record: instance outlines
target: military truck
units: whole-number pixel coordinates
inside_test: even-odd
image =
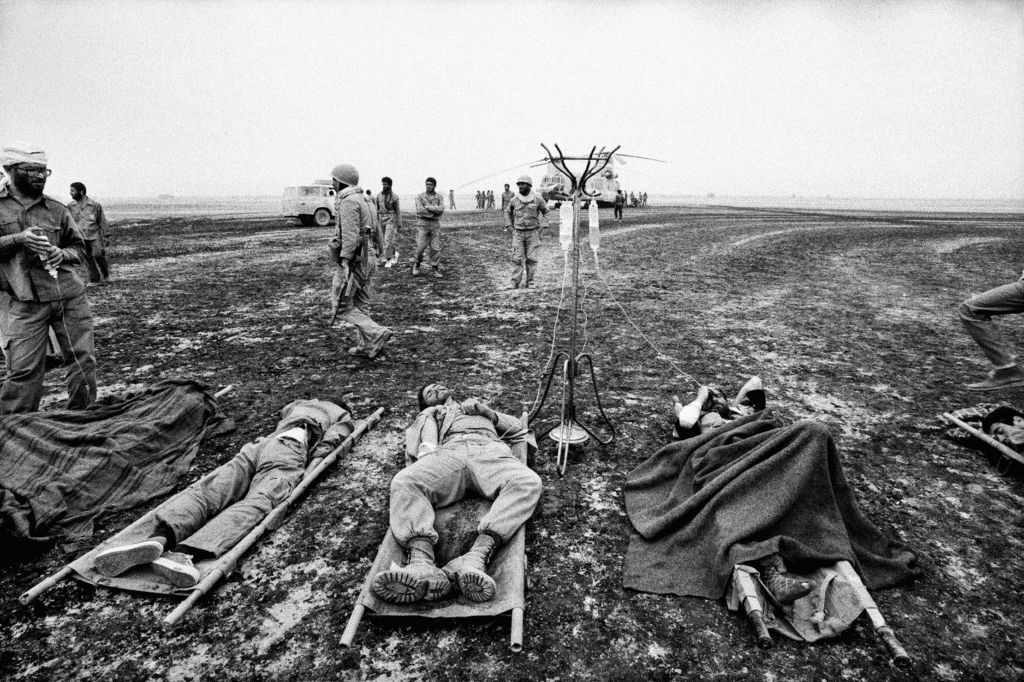
[[[296,217],[302,225],[328,226],[335,217],[335,192],[330,180],[315,180],[314,184],[285,188],[283,198],[283,210],[285,215]]]

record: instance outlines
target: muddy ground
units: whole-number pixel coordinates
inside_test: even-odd
[[[57,549],[7,568],[0,582],[0,678],[12,680],[461,680],[874,679],[1015,680],[1024,675],[1022,594],[1024,590],[1024,489],[1021,473],[946,440],[936,414],[979,401],[959,387],[988,369],[953,317],[956,305],[967,296],[1020,276],[1022,215],[818,213],[691,207],[628,211],[621,226],[606,222],[600,253],[604,285],[585,252],[585,344],[594,357],[602,402],[618,434],[615,444],[574,449],[565,479],[556,475],[551,442],[543,445],[536,464],[547,488],[528,530],[529,590],[524,652],[508,650],[508,621],[399,623],[365,620],[351,651],[339,648],[339,638],[387,524],[387,483],[402,464],[402,430],[415,415],[414,392],[425,380],[442,379],[461,397],[478,396],[511,413],[531,404],[550,353],[563,269],[557,238],[546,239],[536,291],[508,291],[507,245],[497,213],[459,212],[444,217],[444,280],[413,278],[407,266],[381,271],[374,317],[396,330],[397,344],[373,363],[348,357],[349,330],[328,328],[326,229],[296,227],[287,218],[122,220],[113,224],[113,285],[89,290],[96,318],[101,387],[114,393],[172,375],[238,387],[223,403],[238,431],[204,445],[185,484],[232,457],[242,444],[273,429],[279,409],[290,400],[346,389],[360,414],[385,406],[384,420],[294,510],[289,521],[247,556],[236,573],[169,632],[160,624],[175,602],[96,589],[70,579],[26,607],[16,597],[69,559]],[[817,419],[830,425],[863,508],[879,526],[920,552],[925,576],[913,584],[874,595],[915,662],[908,672],[894,668],[868,626],[861,622],[838,639],[809,646],[782,640],[770,652],[757,649],[748,624],[717,601],[635,593],[621,588],[622,562],[631,532],[620,496],[626,474],[669,440],[670,395],[694,393],[694,380],[734,391],[752,373],[763,377],[771,403],[793,416]],[[138,512],[106,518],[95,541],[126,525]],[[1017,316],[1002,325],[1018,348],[1024,346],[1024,320]],[[593,392],[583,387],[577,400],[586,418],[594,419]],[[564,303],[556,347],[565,347],[570,306]],[[412,230],[406,229],[401,246],[403,262],[411,252]],[[51,405],[62,389],[55,374],[48,381]],[[1023,405],[1024,390],[996,396]],[[662,354],[651,349],[614,301]],[[541,414],[550,423],[553,399]]]

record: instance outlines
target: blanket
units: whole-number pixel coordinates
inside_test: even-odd
[[[187,471],[204,437],[226,424],[211,393],[204,385],[188,380],[164,380],[134,394],[86,410],[27,413],[0,417],[0,538],[6,542],[11,538],[40,542],[56,539],[69,540],[91,535],[96,519],[102,515],[127,509],[174,490]]]
[[[735,564],[747,563],[777,551],[795,573],[812,573],[816,568],[847,559],[857,568],[869,589],[890,587],[917,575],[916,556],[901,543],[887,539],[861,511],[843,472],[837,448],[826,426],[809,420],[786,426],[768,410],[735,420],[699,436],[666,446],[630,473],[625,486],[625,509],[636,532],[627,551],[623,582],[626,587],[649,592],[720,598],[725,594]]]

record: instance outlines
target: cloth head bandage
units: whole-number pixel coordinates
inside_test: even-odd
[[[0,153],[0,165],[5,166],[10,166],[21,163],[47,165],[48,159],[45,151],[34,145],[21,142],[13,142],[4,146]]]

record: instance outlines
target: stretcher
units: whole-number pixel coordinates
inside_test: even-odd
[[[798,600],[790,607],[784,607],[770,598],[755,569],[745,565],[735,565],[727,602],[730,609],[737,610],[742,606],[755,632],[758,646],[764,649],[772,647],[774,643],[769,632],[769,628],[792,639],[806,641],[832,636],[851,623],[862,613],[866,613],[874,631],[885,647],[893,663],[900,667],[910,666],[911,659],[882,615],[870,594],[853,567],[848,561],[838,561],[831,567],[819,570],[813,577],[819,585],[818,596],[814,593]],[[828,586],[821,583],[831,579],[842,579],[849,593],[845,596],[828,591]],[[839,626],[830,631],[815,632],[826,620]]]
[[[123,590],[185,598],[164,620],[165,625],[172,626],[222,579],[230,575],[240,559],[263,535],[281,526],[290,508],[309,486],[327,469],[351,450],[357,441],[380,420],[384,408],[378,408],[373,414],[356,423],[354,430],[341,444],[326,456],[310,461],[303,478],[286,500],[273,509],[261,522],[232,549],[220,557],[196,561],[195,566],[200,572],[199,584],[189,588],[178,588],[165,581],[147,565],[137,566],[116,577],[107,577],[95,571],[95,557],[106,548],[139,542],[155,535],[157,514],[176,498],[171,498],[124,529],[27,591],[20,596],[20,602],[27,604],[69,576],[94,585]],[[196,482],[193,487],[216,475],[218,468]]]
[[[525,526],[518,529],[511,539],[496,551],[489,564],[488,571],[498,585],[494,598],[486,602],[472,602],[454,590],[451,597],[437,601],[395,605],[377,598],[371,588],[373,578],[394,563],[405,565],[404,551],[389,528],[363,584],[340,642],[343,647],[351,647],[364,614],[369,611],[381,618],[453,618],[510,616],[510,646],[514,652],[522,651],[524,619],[527,560],[525,550]],[[436,511],[434,526],[440,538],[435,548],[435,560],[439,567],[467,551],[476,536],[479,520],[490,508],[491,502],[472,496]],[[522,442],[512,446],[513,454],[526,464],[528,443]],[[528,429],[528,414],[524,412],[522,418],[523,427]]]

